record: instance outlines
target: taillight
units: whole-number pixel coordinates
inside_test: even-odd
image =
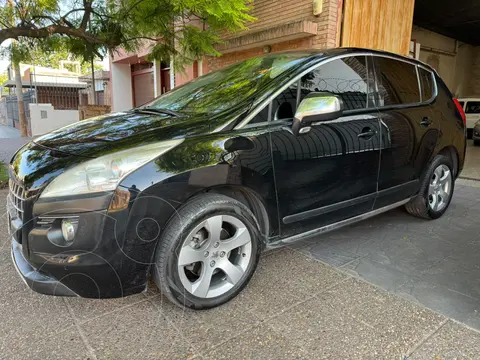
[[[462,106],[457,99],[454,98],[453,100],[462,118],[464,125],[466,125],[466,116]]]

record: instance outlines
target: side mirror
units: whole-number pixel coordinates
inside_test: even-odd
[[[308,132],[310,129],[310,124],[314,122],[334,120],[342,116],[343,110],[344,108],[342,99],[338,96],[333,94],[324,92],[325,93],[311,93],[306,96],[299,105],[295,114],[292,127],[292,132],[296,135]]]

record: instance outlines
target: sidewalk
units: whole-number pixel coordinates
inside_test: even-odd
[[[18,129],[1,124],[0,125],[0,162],[8,163],[15,152],[19,148],[30,141],[32,138],[22,138]]]
[[[0,124],[0,139],[7,138],[16,138],[21,137],[20,132],[19,130],[13,127],[7,126],[3,124]]]
[[[0,358],[13,359],[50,358],[87,359],[361,359],[478,359],[480,355],[480,333],[420,305],[396,296],[366,282],[347,272],[332,267],[292,249],[283,249],[264,254],[256,273],[245,290],[231,302],[212,310],[195,312],[173,306],[161,296],[153,285],[144,293],[120,299],[98,300],[42,296],[27,289],[14,270],[9,253],[9,240],[6,232],[7,220],[4,214],[0,218],[0,307],[0,322],[2,326],[0,337]],[[5,209],[6,190],[0,192],[0,209]]]

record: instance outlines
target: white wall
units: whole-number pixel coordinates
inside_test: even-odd
[[[32,136],[36,136],[44,134],[73,123],[79,121],[79,110],[55,110],[51,104],[29,104],[30,112]]]
[[[468,89],[471,76],[473,59],[472,54],[474,47],[451,38],[414,25],[412,32],[412,40],[416,40],[421,45],[420,56],[420,60],[434,67],[449,88],[452,93],[458,97],[468,96]]]
[[[112,111],[115,112],[128,110],[133,107],[132,88],[131,70],[129,64],[111,63],[111,77],[112,95],[111,93],[112,101]]]

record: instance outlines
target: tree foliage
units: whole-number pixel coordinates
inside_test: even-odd
[[[70,0],[0,0],[0,43],[8,39],[17,39],[27,49],[34,45],[44,49],[59,47],[67,49],[69,53],[87,60],[94,56],[102,58],[109,51],[114,51],[121,48],[132,52],[145,45],[151,46],[151,57],[163,61],[168,61],[173,57],[177,66],[181,66],[205,55],[219,55],[214,46],[220,41],[220,35],[222,31],[232,32],[244,29],[246,23],[255,19],[248,14],[250,0]]]

